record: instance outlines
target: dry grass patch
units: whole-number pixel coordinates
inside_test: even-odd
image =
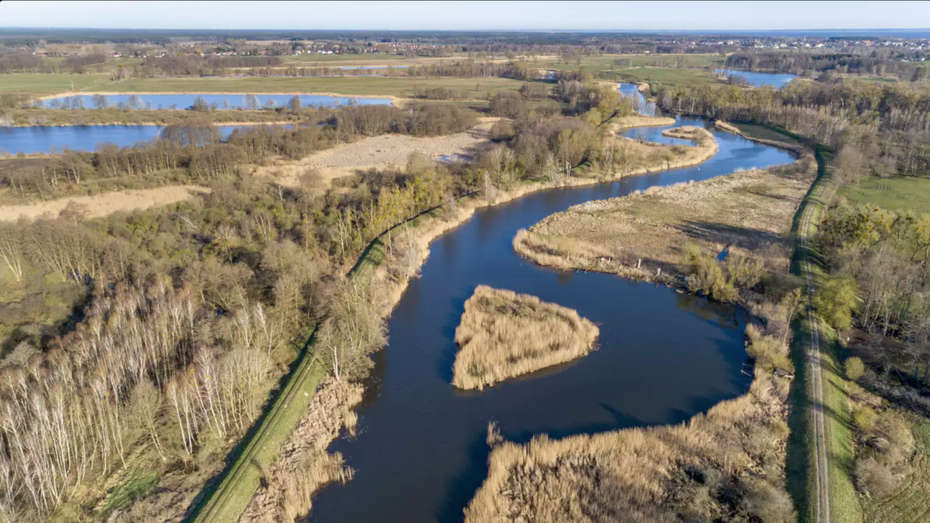
[[[611,129],[615,132],[625,129],[637,127],[654,127],[674,125],[676,121],[674,118],[666,117],[655,117],[639,115],[631,115],[617,119],[615,123],[611,125]]]
[[[466,523],[512,522],[619,522],[742,521],[787,522],[795,520],[795,511],[784,489],[784,453],[788,432],[785,403],[789,380],[758,370],[749,394],[722,403],[682,425],[632,429],[553,440],[544,435],[535,437],[527,446],[506,442],[496,446],[489,457],[489,476],[465,510]]]
[[[714,140],[712,134],[704,129],[693,126],[683,126],[665,130],[662,132],[663,136],[694,141],[704,146]]]
[[[592,350],[599,330],[593,323],[579,316],[576,311],[555,304],[544,302],[533,296],[479,285],[472,297],[466,302],[461,324],[457,329],[455,339],[461,348],[455,359],[453,385],[463,389],[480,389],[512,377],[529,373],[584,356]]]
[[[788,235],[792,218],[815,174],[804,161],[791,166],[740,172],[706,181],[653,189],[625,197],[584,203],[548,217],[527,230],[520,230],[514,240],[514,248],[522,255],[539,264],[564,269],[577,269],[613,273],[645,280],[672,283],[688,270],[686,245],[694,244],[703,252],[717,254],[729,245],[730,255],[764,260],[768,272],[787,272],[790,249]]]
[[[30,204],[0,206],[0,221],[15,221],[21,218],[33,219],[48,215],[56,217],[67,208],[75,209],[86,218],[97,218],[121,211],[141,210],[170,204],[189,199],[196,194],[208,193],[211,189],[190,185],[178,185],[150,189],[114,191],[88,196],[72,196],[49,201]]]
[[[500,118],[482,118],[477,125],[465,132],[445,136],[425,137],[391,134],[365,138],[356,142],[337,146],[314,154],[298,161],[281,161],[259,169],[257,174],[273,177],[277,182],[287,186],[297,186],[301,175],[315,170],[327,184],[334,179],[353,174],[358,171],[372,169],[401,169],[405,167],[409,158],[412,153],[419,153],[437,161],[444,156],[458,155],[473,156],[483,147],[489,144],[488,133],[491,127]]]

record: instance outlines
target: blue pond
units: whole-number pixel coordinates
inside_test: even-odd
[[[791,82],[798,75],[774,73],[764,73],[744,71],[732,69],[717,69],[714,73],[730,76],[739,76],[745,78],[753,87],[760,87],[767,85],[778,89]]]
[[[217,109],[236,109],[286,106],[294,95],[269,94],[205,94],[189,93],[187,94],[142,94],[138,95],[120,94],[106,96],[107,106],[140,109],[186,109],[192,106],[198,97],[202,97],[208,105]],[[387,98],[362,98],[346,96],[298,95],[303,106],[326,107],[355,104],[362,105],[391,105],[392,101]],[[78,95],[51,99],[39,103],[42,107],[70,109],[94,109],[99,108],[92,95]]]
[[[106,126],[75,126],[53,127],[42,126],[30,127],[0,127],[0,152],[15,154],[22,152],[26,154],[60,152],[66,149],[94,151],[99,144],[111,143],[121,147],[130,146],[157,138],[163,127],[159,126],[125,125],[108,125]],[[240,126],[219,126],[221,133],[224,139]]]

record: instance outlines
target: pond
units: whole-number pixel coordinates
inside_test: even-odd
[[[719,75],[734,76],[738,76],[746,79],[753,87],[760,87],[767,85],[779,89],[783,86],[789,83],[797,77],[797,75],[777,73],[765,73],[744,71],[732,69],[716,69],[715,73]]]
[[[209,107],[219,110],[236,109],[255,109],[286,106],[295,94],[209,94],[186,93],[182,94],[116,94],[103,96],[106,100],[105,107],[113,107],[139,109],[187,109],[193,106],[197,98],[202,98]],[[299,94],[302,106],[329,107],[354,104],[361,105],[392,105],[392,100],[388,98],[377,98]],[[39,106],[58,109],[101,109],[98,97],[91,95],[76,95],[49,99],[35,103]]]
[[[152,140],[160,135],[163,126],[127,125],[103,125],[99,126],[70,126],[0,127],[0,152],[15,154],[21,152],[28,154],[61,152],[67,149],[86,151],[94,151],[98,145],[109,143],[122,147]],[[218,126],[224,138],[228,136],[237,128],[252,128],[256,126],[243,127],[233,125],[229,126]]]

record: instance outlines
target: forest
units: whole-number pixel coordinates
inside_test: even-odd
[[[87,220],[80,206],[71,206],[58,217],[0,225],[0,259],[12,277],[0,331],[4,356],[0,368],[0,393],[4,409],[0,437],[9,450],[0,462],[0,512],[8,520],[26,521],[53,513],[85,489],[126,463],[151,463],[161,475],[181,474],[191,486],[213,473],[219,459],[256,419],[276,381],[285,373],[308,326],[325,319],[329,329],[345,329],[367,305],[364,295],[347,291],[340,274],[370,242],[394,224],[437,206],[453,210],[457,197],[477,191],[492,196],[524,181],[557,179],[610,167],[617,153],[602,145],[607,120],[632,113],[618,93],[580,77],[559,82],[556,93],[572,102],[571,116],[522,105],[524,99],[494,105],[516,120],[498,125],[493,133],[499,143],[470,163],[444,166],[414,154],[402,171],[370,171],[339,181],[327,191],[313,171],[301,174],[299,187],[286,187],[253,177],[248,167],[275,158],[295,158],[365,137],[394,133],[424,136],[457,133],[475,124],[477,114],[468,109],[439,103],[403,107],[370,105],[314,112],[305,126],[238,130],[223,141],[209,121],[191,117],[169,127],[151,144],[120,148],[108,145],[93,152],[71,152],[18,163],[3,172],[2,185],[23,199],[56,197],[81,191],[86,186],[110,187],[193,182],[211,189],[204,197],[166,207]],[[375,317],[364,340],[323,335],[330,368],[338,377],[357,379],[371,366],[367,354],[381,346],[380,321]],[[35,297],[56,291],[64,302],[50,309]],[[401,241],[394,249],[396,257],[410,252]]]

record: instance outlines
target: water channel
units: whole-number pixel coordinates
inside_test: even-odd
[[[604,274],[557,271],[537,266],[514,253],[511,242],[515,232],[578,203],[624,195],[653,186],[702,180],[744,169],[791,163],[789,153],[710,129],[720,146],[717,156],[700,165],[590,186],[542,191],[496,207],[479,210],[472,219],[434,241],[420,278],[413,280],[389,320],[389,345],[378,354],[359,414],[358,436],[337,439],[329,450],[341,452],[356,473],[350,483],[328,486],[314,499],[310,522],[454,522],[463,520],[462,511],[486,476],[488,450],[485,440],[488,422],[497,421],[505,439],[523,443],[544,432],[555,438],[630,427],[677,423],[746,391],[751,379],[740,371],[747,357],[742,343],[746,316],[739,308],[719,305],[666,288]],[[574,362],[476,392],[461,392],[450,384],[455,353],[454,333],[469,297],[479,283],[526,293],[573,309],[600,325],[599,349]],[[663,128],[626,130],[627,136],[674,143],[661,135]],[[703,125],[702,120],[681,120],[674,125]]]

